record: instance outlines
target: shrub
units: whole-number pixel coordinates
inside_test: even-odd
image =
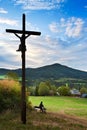
[[[20,104],[20,100],[21,94],[20,95],[21,89],[19,82],[18,82],[11,80],[1,80],[0,83],[0,112],[7,109],[19,108]]]
[[[85,94],[83,93],[87,94],[87,88],[83,87],[80,89],[81,94]]]
[[[44,83],[46,82],[41,82],[39,86],[38,92],[40,96],[44,96],[49,95],[49,89],[50,91],[49,87]]]
[[[60,86],[58,89],[59,94],[63,96],[69,96],[70,94],[70,88],[67,86]]]
[[[26,103],[28,110],[31,110],[29,111],[33,110],[33,106],[31,101],[27,100],[27,103]]]

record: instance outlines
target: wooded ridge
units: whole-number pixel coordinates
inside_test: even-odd
[[[39,79],[52,79],[56,80],[62,78],[67,78],[82,79],[87,79],[87,72],[82,71],[71,68],[64,65],[62,65],[57,63],[55,64],[49,65],[37,68],[26,68],[26,79],[30,79],[34,80]],[[0,75],[4,75],[10,71],[16,72],[21,78],[21,74],[22,70],[20,69],[11,70],[9,69],[5,69],[1,68],[0,71]]]

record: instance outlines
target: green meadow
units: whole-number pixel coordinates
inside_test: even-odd
[[[19,110],[14,110],[16,111],[10,110],[8,110],[0,114],[0,130],[87,130],[87,99],[78,98],[70,97],[51,97],[47,96],[45,97],[37,96],[39,97],[31,96],[29,97],[29,101],[31,101],[33,106],[35,105],[39,105],[40,101],[43,101],[44,104],[47,109],[47,113],[43,113],[35,111],[36,110],[31,110],[27,109],[27,112],[26,117],[27,121],[26,124],[22,124],[21,119],[21,111]]]
[[[0,75],[0,80],[5,79],[5,76],[7,75]]]
[[[61,113],[63,113],[76,116],[83,117],[87,119],[87,98],[83,98],[69,97],[57,97],[41,96],[36,97],[38,96],[30,96],[29,99],[32,103],[33,106],[38,105],[39,105],[40,101],[43,101],[44,105],[47,109],[48,112]]]

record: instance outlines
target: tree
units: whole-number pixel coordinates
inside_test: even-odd
[[[36,96],[40,95],[38,93],[39,86],[36,86],[35,89],[35,96]]]
[[[64,96],[68,96],[70,93],[70,88],[67,86],[62,86],[58,88],[58,91],[60,95]]]
[[[45,82],[46,84],[49,88],[50,90],[51,88],[51,84],[49,80],[48,80]]]
[[[35,94],[35,87],[31,86],[32,87],[28,87],[28,92],[29,90],[30,95],[34,96]]]
[[[44,96],[49,95],[49,90],[50,90],[48,86],[47,86],[45,82],[41,82],[39,85],[38,92],[39,95]]]
[[[18,81],[19,77],[18,77],[17,73],[11,71],[6,74],[6,78],[9,79],[13,80]]]
[[[80,93],[83,94],[85,93],[86,95],[87,91],[87,88],[83,87],[80,89]]]
[[[60,95],[62,95],[62,87],[58,87],[58,89],[57,90]]]
[[[49,94],[49,95],[54,96],[52,95],[56,95],[56,89],[55,85],[53,85],[50,87]]]

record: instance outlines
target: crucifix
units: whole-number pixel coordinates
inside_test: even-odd
[[[25,42],[26,38],[30,36],[31,35],[39,35],[42,33],[40,32],[30,31],[26,31],[25,28],[25,14],[23,14],[22,19],[22,30],[16,30],[10,29],[6,29],[6,32],[10,33],[14,33],[20,40],[21,44],[20,42],[19,49],[16,51],[21,51],[22,55],[22,80],[21,95],[21,120],[23,124],[26,124],[26,94],[25,79],[25,55],[26,47]],[[17,35],[20,34],[21,34],[21,36]]]

